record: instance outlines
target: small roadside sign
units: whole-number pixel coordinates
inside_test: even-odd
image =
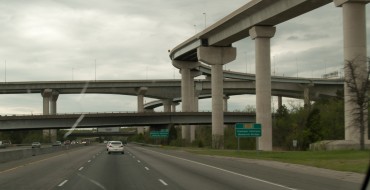
[[[235,125],[235,136],[238,137],[261,137],[262,133],[261,128],[261,124],[257,123],[238,123],[236,124]]]

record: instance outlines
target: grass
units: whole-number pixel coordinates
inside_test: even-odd
[[[366,173],[369,164],[370,152],[368,151],[349,150],[335,151],[276,151],[268,152],[258,151],[260,152],[252,151],[221,150],[208,149],[196,148],[191,148],[163,147],[169,149],[182,150],[196,154],[209,155],[232,157],[253,159],[268,160],[311,166],[341,171],[344,171],[360,173]]]

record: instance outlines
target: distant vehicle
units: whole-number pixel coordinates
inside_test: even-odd
[[[71,144],[76,144],[76,141],[72,140],[74,141],[71,141]]]
[[[41,143],[39,142],[33,142],[31,145],[32,148],[41,148]]]
[[[91,143],[90,139],[82,139],[81,142],[81,144],[85,145],[89,145]]]
[[[109,155],[112,152],[118,152],[124,154],[124,147],[121,141],[111,141],[107,149]]]
[[[0,148],[6,148],[6,146],[1,140],[0,143]]]
[[[107,144],[109,142],[105,140],[104,143],[105,144]]]
[[[65,142],[64,140],[64,145],[70,145],[71,143],[71,141],[70,140],[66,140]]]
[[[51,145],[54,146],[61,146],[62,145],[61,141],[56,141]]]
[[[5,148],[11,145],[11,141],[9,140],[0,140],[0,148]]]

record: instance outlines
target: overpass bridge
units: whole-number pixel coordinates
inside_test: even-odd
[[[23,82],[8,82],[0,85],[0,94],[23,94],[38,93],[42,94],[47,89],[51,89],[58,94],[78,94],[82,93],[93,94],[113,94],[137,96],[140,88],[146,87],[145,97],[159,99],[158,101],[150,102],[143,106],[147,109],[153,109],[163,105],[164,100],[169,100],[173,102],[181,102],[181,80],[163,79],[165,80],[118,80],[112,81],[108,80],[94,81],[45,81]],[[342,79],[319,79],[315,78],[311,79],[304,78],[282,77],[272,77],[272,95],[293,98],[303,99],[304,89],[309,88],[309,92],[310,100],[316,100],[321,96],[336,96],[337,90],[342,89],[344,83]],[[229,96],[247,94],[255,94],[255,75],[228,71],[224,71],[225,80],[224,81],[224,95]],[[199,98],[211,98],[211,81],[206,79],[200,79],[193,82],[198,91]],[[210,68],[203,65],[198,68],[200,72],[205,75],[210,75]]]
[[[257,109],[256,121],[264,126],[262,129],[263,136],[259,138],[258,149],[265,150],[272,150],[272,134],[271,101],[272,90],[271,67],[270,39],[274,37],[276,30],[275,26],[286,21],[325,5],[334,2],[334,5],[343,9],[343,22],[344,62],[352,61],[363,80],[366,80],[367,62],[362,60],[367,60],[366,33],[366,15],[365,6],[370,0],[259,0],[253,0],[228,15],[217,22],[178,45],[171,50],[169,56],[174,67],[180,69],[182,80],[182,110],[189,111],[194,111],[198,108],[191,104],[194,100],[194,89],[190,88],[194,85],[194,76],[200,75],[203,63],[208,65],[212,68],[210,72],[212,84],[212,116],[213,120],[212,125],[212,147],[217,148],[223,148],[223,119],[222,115],[223,109],[223,99],[224,95],[223,86],[223,78],[225,74],[222,66],[236,59],[236,48],[232,47],[232,44],[242,39],[249,37],[255,42],[256,88],[256,111]],[[344,88],[345,108],[345,140],[350,143],[354,142],[359,143],[359,139],[363,139],[362,135],[367,139],[368,134],[360,134],[354,123],[360,125],[356,119],[356,104],[349,99],[356,97],[352,91],[348,88]],[[184,128],[182,131],[182,138],[190,140],[189,132]],[[348,78],[350,71],[345,67],[345,78]],[[309,97],[309,90],[304,91],[305,97]]]
[[[36,115],[14,116],[4,116],[0,117],[0,131],[5,130],[20,130],[43,129],[60,129],[83,128],[97,128],[112,127],[135,126],[160,126],[192,124],[201,125],[212,124],[211,113],[209,112],[155,112],[153,113],[104,113],[76,114],[54,115]],[[245,123],[251,123],[255,122],[255,114],[239,112],[225,112],[224,115],[226,124]]]
[[[134,132],[74,132],[68,135],[68,137],[94,137],[111,136],[132,136],[137,134],[136,131]]]

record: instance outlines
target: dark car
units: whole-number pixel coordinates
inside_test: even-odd
[[[56,141],[51,145],[54,146],[62,146],[62,145],[61,141]]]

